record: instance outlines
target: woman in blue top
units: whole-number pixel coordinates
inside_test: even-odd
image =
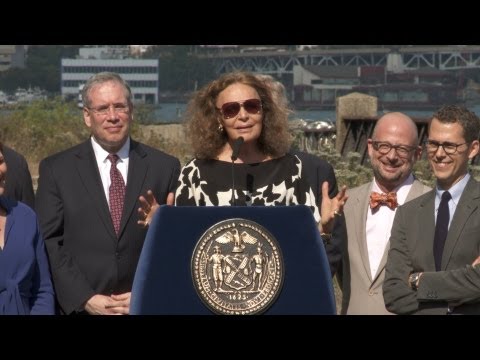
[[[54,314],[54,295],[48,263],[43,240],[39,230],[36,215],[32,209],[22,203],[7,198],[3,196],[5,189],[5,179],[7,168],[3,154],[3,147],[0,142],[0,315]]]

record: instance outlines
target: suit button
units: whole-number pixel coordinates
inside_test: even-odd
[[[118,260],[120,257],[120,256],[119,252],[116,252],[115,255]]]
[[[374,292],[373,291],[369,291],[369,296],[373,296],[374,294]]]

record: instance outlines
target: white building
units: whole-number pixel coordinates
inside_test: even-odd
[[[121,75],[124,80],[128,83],[131,89],[134,102],[141,103],[158,104],[158,98],[159,64],[158,59],[127,59],[117,56],[121,58],[105,58],[107,53],[111,55],[119,51],[119,49],[101,48],[87,48],[79,52],[83,58],[73,59],[62,59],[61,66],[61,92],[63,97],[77,98],[81,87],[92,75],[104,71],[115,72]]]

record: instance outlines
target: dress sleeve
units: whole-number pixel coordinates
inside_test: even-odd
[[[195,198],[195,179],[199,179],[198,169],[195,165],[195,160],[191,160],[181,169],[177,184],[177,188],[175,194],[175,206],[198,206],[197,202]]]
[[[315,193],[307,179],[305,173],[303,169],[303,164],[299,157],[295,155],[295,165],[298,172],[293,176],[294,182],[294,187],[295,195],[298,204],[308,206],[311,210],[317,224],[319,223],[321,219],[316,197]]]
[[[42,237],[40,234],[38,224],[37,225],[34,242],[36,260],[31,292],[32,296],[30,300],[31,315],[55,315],[54,297],[54,293],[44,242]]]

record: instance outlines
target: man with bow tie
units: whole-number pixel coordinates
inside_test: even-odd
[[[418,143],[418,132],[417,127],[411,118],[399,112],[385,114],[377,122],[372,135],[368,142],[368,150],[374,178],[371,182],[352,189],[347,192],[349,199],[344,208],[348,239],[347,248],[344,252],[342,284],[343,295],[342,314],[390,314],[385,307],[382,290],[385,273],[385,266],[388,254],[390,233],[397,207],[431,190],[412,176],[413,165],[421,154],[421,148]]]

